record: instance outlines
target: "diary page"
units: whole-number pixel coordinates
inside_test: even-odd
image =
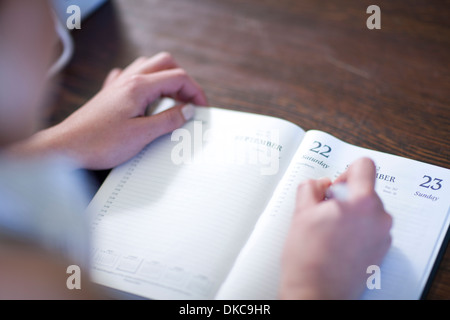
[[[88,208],[93,217],[93,280],[100,284],[144,297],[160,299],[203,299],[212,298],[231,267],[241,248],[245,243],[258,218],[266,206],[298,146],[304,131],[289,122],[269,117],[213,108],[198,108],[195,118],[180,129],[153,142],[131,161],[113,170]]]
[[[450,219],[450,198],[450,170],[419,162],[354,146],[343,142],[328,134],[318,131],[308,131],[301,145],[266,210],[259,220],[253,234],[239,256],[235,265],[216,298],[223,299],[277,299],[280,273],[280,258],[294,208],[297,185],[305,179],[327,177],[334,179],[344,171],[352,162],[361,157],[369,157],[375,161],[377,169],[376,190],[383,202],[386,210],[393,216],[392,245],[380,268],[381,274],[381,289],[365,290],[362,299],[416,299],[420,298],[442,243],[448,230]]]

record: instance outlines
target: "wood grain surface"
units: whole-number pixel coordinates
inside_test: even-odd
[[[450,168],[450,20],[448,16],[450,1],[422,0],[415,1],[355,0],[350,1],[284,0],[118,0],[109,2],[82,24],[82,29],[72,32],[75,43],[75,53],[71,62],[56,80],[54,99],[48,109],[49,124],[57,123],[82,105],[99,90],[108,71],[114,67],[123,67],[140,55],[150,56],[161,51],[170,51],[179,63],[204,89],[212,106],[276,116],[298,124],[304,129],[320,129],[352,144],[417,160],[444,167]],[[450,299],[450,252],[448,248],[427,297],[429,299]],[[381,8],[381,30],[368,30],[366,26],[367,6],[375,4]]]

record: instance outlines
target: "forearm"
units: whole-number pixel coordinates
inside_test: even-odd
[[[57,156],[69,157],[70,156],[64,148],[61,137],[61,131],[58,125],[43,130],[36,133],[27,139],[16,143],[8,147],[4,150],[4,154],[8,157],[23,159],[29,159],[31,158],[36,159]]]

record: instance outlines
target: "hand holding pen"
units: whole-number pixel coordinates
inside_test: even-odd
[[[280,296],[287,299],[357,299],[365,287],[367,266],[380,264],[390,245],[391,239],[389,232],[392,224],[392,217],[385,212],[383,205],[374,188],[375,180],[375,165],[370,159],[364,158],[353,163],[346,172],[336,179],[332,188],[328,190],[332,183],[328,178],[306,181],[298,187],[295,211],[285,246],[282,259],[282,276]],[[327,189],[329,198],[326,198]]]

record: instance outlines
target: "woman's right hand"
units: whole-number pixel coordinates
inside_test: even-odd
[[[364,289],[369,276],[366,272],[369,266],[380,264],[391,243],[390,230],[392,223],[392,217],[385,212],[382,202],[374,190],[375,178],[375,165],[370,159],[364,158],[353,163],[345,173],[337,179],[335,183],[346,183],[349,190],[349,198],[344,201],[336,199],[325,200],[325,192],[332,182],[328,179],[306,181],[298,187],[296,207],[294,215],[283,253],[280,298],[287,299],[357,299]]]

